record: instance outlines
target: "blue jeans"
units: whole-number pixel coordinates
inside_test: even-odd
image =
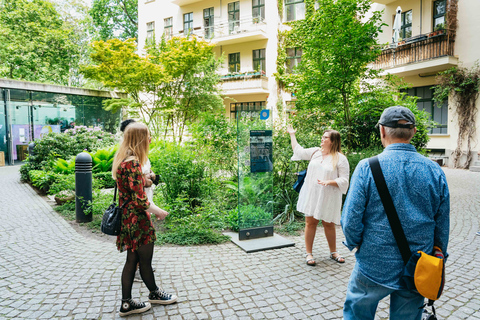
[[[345,320],[374,320],[377,307],[380,300],[389,295],[390,295],[390,320],[420,320],[422,316],[424,297],[417,293],[407,290],[397,290],[388,288],[371,281],[360,272],[356,265],[351,275],[347,290],[346,300],[344,305],[343,314]]]

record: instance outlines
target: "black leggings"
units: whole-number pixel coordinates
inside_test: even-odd
[[[127,250],[127,256],[123,271],[121,280],[122,284],[122,299],[130,299],[137,265],[139,262],[139,267],[141,276],[145,284],[150,291],[155,291],[157,288],[155,281],[154,274],[151,266],[154,249],[154,243],[149,244],[145,245],[140,245],[136,251]]]

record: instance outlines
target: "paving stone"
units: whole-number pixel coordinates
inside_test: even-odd
[[[193,247],[174,246],[156,247],[152,262],[157,270],[155,274],[158,285],[180,297],[177,305],[155,306],[146,313],[129,317],[129,320],[180,319],[340,319],[348,281],[355,259],[353,254],[340,245],[344,237],[337,227],[338,250],[348,261],[343,265],[334,264],[328,257],[328,247],[322,230],[318,230],[314,246],[317,267],[309,267],[304,264],[304,240],[302,236],[287,237],[296,243],[296,247],[246,254],[231,243]],[[126,254],[117,254],[114,237],[85,237],[55,212],[47,202],[26,184],[19,182],[18,167],[0,167],[0,206],[3,216],[16,219],[3,219],[0,230],[0,256],[0,319],[120,319],[118,312],[121,295],[121,274]],[[480,209],[480,174],[463,170],[445,169],[451,194],[451,233],[447,266],[447,280],[443,296],[435,305],[441,320],[467,319],[480,320],[480,241],[475,232],[480,231],[478,213]],[[147,301],[148,291],[143,283],[135,283],[132,292],[135,299]],[[389,299],[380,301],[375,319],[388,319]],[[12,199],[22,199],[22,210]],[[21,233],[17,225],[23,225]]]

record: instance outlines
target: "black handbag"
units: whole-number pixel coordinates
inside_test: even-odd
[[[304,183],[306,177],[307,171],[308,170],[303,170],[295,174],[299,175],[298,176],[297,181],[294,183],[293,188],[295,191],[299,193]],[[313,155],[319,150],[316,150],[312,155],[310,160],[310,162],[313,157]]]
[[[294,183],[293,188],[295,191],[299,193],[304,183],[305,178],[307,173],[307,170],[303,170],[297,173],[298,177],[296,182]]]
[[[124,207],[129,201],[124,202],[122,206],[118,208],[116,201],[117,189],[117,185],[115,184],[114,198],[112,203],[105,211],[102,220],[101,226],[101,230],[104,234],[115,236],[120,234],[121,228],[122,213]]]

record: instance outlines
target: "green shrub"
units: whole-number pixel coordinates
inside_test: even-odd
[[[54,172],[62,174],[70,174],[75,173],[75,157],[71,157],[68,161],[60,158],[56,159],[55,163],[53,167]]]
[[[70,174],[68,175],[62,174],[58,175],[56,175],[56,177],[49,189],[49,194],[55,195],[65,190],[68,190],[75,191],[75,174]]]
[[[93,170],[94,173],[110,173],[112,169],[112,166],[115,154],[118,149],[118,145],[104,149],[100,149],[95,152],[90,154],[92,158]]]
[[[111,172],[101,172],[99,173],[93,173],[93,176],[94,188],[103,189],[110,188],[114,188],[115,186],[115,181],[112,176]]]
[[[197,156],[197,152],[190,147],[167,142],[160,142],[152,146],[149,156],[154,173],[160,177],[160,183],[158,188],[162,193],[164,200],[168,203],[173,203],[183,192],[186,196],[188,202],[195,206],[199,204],[199,200],[211,190],[208,186],[209,178],[205,171],[205,164]]]
[[[42,192],[46,193],[48,192],[50,187],[58,177],[58,174],[56,174],[50,171],[35,170],[31,170],[30,172],[29,170],[29,180],[33,186],[38,188]]]

